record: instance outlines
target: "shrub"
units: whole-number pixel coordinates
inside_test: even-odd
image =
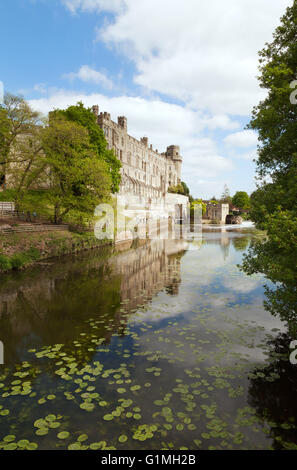
[[[10,270],[12,266],[10,260],[8,256],[1,254],[0,255],[0,270],[3,271]]]
[[[39,250],[33,247],[23,253],[17,253],[10,257],[6,256],[7,255],[0,254],[0,270],[3,271],[7,271],[12,269],[16,269],[17,270],[30,263],[30,262],[38,260],[40,258],[40,254]]]

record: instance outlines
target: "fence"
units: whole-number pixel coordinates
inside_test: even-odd
[[[14,212],[15,208],[15,206],[13,202],[0,202],[0,214],[1,216],[6,215],[10,215]]]
[[[14,233],[31,232],[55,231],[59,231],[68,230],[69,226],[67,225],[52,225],[30,224],[23,224],[25,225],[20,224],[20,225],[12,227],[5,227],[1,229],[1,226],[0,229],[0,234],[9,234]]]

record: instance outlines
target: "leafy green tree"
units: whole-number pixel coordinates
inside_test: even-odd
[[[107,167],[112,179],[112,192],[114,193],[118,191],[121,180],[120,167],[121,169],[121,163],[114,154],[114,151],[107,148],[107,143],[103,131],[96,122],[96,117],[90,108],[85,108],[82,102],[77,103],[77,105],[71,106],[64,110],[56,110],[50,114],[50,118],[59,115],[64,117],[69,120],[77,123],[84,127],[88,130],[90,141],[99,158],[107,163]]]
[[[21,141],[22,137],[34,134],[36,132],[36,128],[43,122],[40,113],[33,111],[25,100],[21,97],[10,94],[5,94],[3,105],[0,105],[0,182],[5,183],[5,179],[8,166],[14,163],[20,163],[21,160],[18,152],[15,150]]]
[[[184,192],[183,194],[187,196],[190,196],[190,192],[189,188],[185,182],[181,181],[181,184],[183,188]]]
[[[283,319],[287,319],[292,328],[297,330],[297,203],[297,106],[292,99],[292,84],[296,78],[297,64],[297,4],[295,0],[293,6],[288,8],[281,20],[281,24],[276,30],[271,43],[266,45],[260,53],[260,86],[267,91],[266,97],[254,108],[252,118],[249,127],[259,133],[259,141],[257,167],[259,182],[259,188],[251,195],[251,217],[256,222],[257,226],[267,231],[267,240],[263,243],[256,243],[251,249],[243,264],[244,269],[250,274],[257,272],[264,273],[267,278],[278,284],[275,289],[267,288],[267,308],[273,313],[279,312]],[[267,183],[267,175],[271,181]]]
[[[202,209],[202,214],[204,215],[206,212],[206,205],[201,198],[198,198],[194,199],[191,203],[190,207],[191,211],[194,211],[194,206],[198,204],[199,205],[201,205]]]
[[[108,201],[111,188],[111,179],[106,162],[99,159],[93,145],[91,145],[87,129],[76,123],[63,118],[59,115],[55,115],[50,121],[49,125],[42,132],[42,144],[49,172],[47,196],[49,204],[53,207],[54,222],[58,222],[67,218],[81,223],[92,218],[96,206],[101,202]]]
[[[249,209],[250,205],[250,199],[248,194],[244,191],[237,191],[233,197],[232,200],[232,204],[236,207],[242,210],[246,210]]]
[[[179,184],[175,186],[171,186],[168,188],[168,192],[171,193],[179,194],[184,195],[189,197],[191,203],[194,200],[190,194],[190,191],[186,183],[184,182],[180,182]]]

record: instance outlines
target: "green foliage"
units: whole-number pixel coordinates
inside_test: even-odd
[[[74,122],[69,121],[58,115],[51,118],[49,126],[43,130],[42,142],[47,164],[50,171],[49,188],[45,194],[53,208],[54,221],[58,222],[67,218],[81,223],[92,218],[95,208],[100,202],[108,200],[111,188],[111,181],[106,163],[98,158],[93,146],[90,144],[88,132],[85,128]]]
[[[267,288],[267,299],[266,306],[272,313],[280,315],[282,319],[287,320],[291,329],[297,331],[296,317],[297,313],[297,181],[297,105],[290,102],[291,89],[290,84],[296,78],[297,62],[297,2],[288,8],[281,21],[281,25],[276,29],[272,43],[266,45],[260,53],[260,86],[267,90],[267,97],[254,108],[249,128],[258,131],[260,144],[258,154],[257,169],[261,186],[251,195],[251,217],[256,223],[258,227],[267,231],[268,237],[264,243],[257,242],[251,249],[243,264],[243,268],[250,274],[258,272],[264,273],[268,279],[277,284],[275,289]],[[270,175],[271,182],[267,183],[263,178]]]
[[[236,207],[242,210],[245,210],[250,208],[250,199],[248,194],[244,191],[237,191],[233,197],[232,198],[232,204]]]
[[[85,108],[82,102],[78,102],[77,105],[68,107],[66,110],[57,110],[50,114],[50,118],[52,117],[63,116],[67,119],[80,125],[86,128],[88,131],[90,142],[94,150],[100,159],[106,162],[108,171],[110,174],[112,182],[112,193],[118,192],[121,179],[120,171],[121,163],[114,154],[114,151],[107,148],[107,143],[103,131],[96,122],[96,117],[90,108]]]
[[[186,183],[182,181],[181,180],[181,184],[183,188],[183,192],[184,190],[183,194],[187,196],[190,196],[190,191]]]
[[[11,265],[10,258],[8,256],[1,254],[0,255],[0,270],[3,271],[7,271],[11,269]]]
[[[202,214],[205,214],[206,212],[206,204],[202,201],[201,197],[200,199],[195,199],[192,201],[190,206],[191,214],[192,216],[192,212],[194,213],[195,204],[196,205],[201,205],[202,207]]]
[[[293,159],[297,154],[297,106],[291,103],[290,98],[292,91],[290,84],[296,79],[297,63],[297,5],[295,1],[293,6],[288,8],[273,36],[273,42],[266,45],[260,53],[260,74],[259,78],[260,86],[267,91],[267,97],[254,108],[252,118],[248,128],[258,131],[261,144],[259,148],[257,161],[259,176],[262,177],[272,172],[275,178],[287,172],[289,168],[296,167]]]
[[[82,224],[91,220],[96,206],[100,203],[108,200],[111,191],[117,191],[120,181],[120,162],[115,158],[114,153],[106,148],[106,141],[102,131],[97,124],[94,114],[80,103],[76,106],[72,106],[65,111],[58,110],[51,113],[49,123],[42,122],[39,113],[33,111],[23,98],[6,94],[3,106],[0,107],[0,184],[6,179],[12,189],[6,190],[0,195],[1,200],[14,201],[19,212],[34,213],[51,218],[56,222],[64,220],[69,222]]]
[[[0,105],[0,174],[5,175],[6,171],[8,165],[15,162],[16,158],[15,152],[13,150],[14,146],[18,144],[22,136],[27,136],[35,132],[37,126],[41,124],[41,115],[37,112],[32,110],[27,102],[22,97],[9,94],[5,94],[3,105]]]
[[[33,247],[28,250],[22,253],[16,253],[10,257],[2,254],[0,254],[0,271],[8,271],[12,269],[16,269],[17,270],[33,262],[33,261],[37,261],[40,257],[40,251]]]
[[[185,182],[181,182],[181,183],[175,186],[171,186],[168,188],[168,192],[171,193],[179,194],[184,195],[190,197],[190,192],[188,187]]]

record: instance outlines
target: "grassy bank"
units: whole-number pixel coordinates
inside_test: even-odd
[[[52,232],[24,233],[17,233],[6,235],[0,233],[0,272],[6,272],[12,270],[18,270],[30,266],[39,261],[45,259],[78,252],[88,249],[99,247],[104,245],[108,242],[105,240],[97,240],[93,233],[79,233],[66,231]]]

